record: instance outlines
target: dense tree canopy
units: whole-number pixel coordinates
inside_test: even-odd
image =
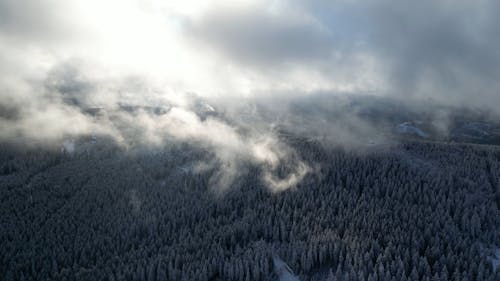
[[[268,191],[261,179],[261,168],[247,164],[231,187],[222,193],[214,191],[212,178],[217,167],[199,172],[192,168],[211,155],[187,145],[181,145],[159,150],[120,151],[107,148],[82,152],[71,155],[49,150],[20,149],[5,144],[0,148],[0,280],[276,280],[271,257],[278,254],[303,280],[461,280],[500,280],[500,270],[493,270],[487,251],[500,245],[500,150],[493,147],[434,143],[407,143],[359,152],[324,147],[315,142],[287,140],[315,170],[295,188],[279,193]]]

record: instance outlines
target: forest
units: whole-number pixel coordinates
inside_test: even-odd
[[[92,149],[71,153],[37,147],[21,147],[6,143],[0,145],[0,280],[213,280],[279,280],[273,268],[273,256],[279,256],[294,272],[300,280],[384,281],[399,280],[463,281],[500,280],[500,269],[493,267],[493,253],[500,245],[500,149],[494,146],[412,141],[360,151],[327,146],[297,138],[286,140],[313,169],[296,187],[280,192],[273,192],[263,184],[261,167],[247,163],[229,188],[219,191],[213,186],[218,167],[197,171],[196,165],[211,158],[210,153],[187,144],[172,145],[161,149],[138,149],[126,151],[117,147],[96,144]],[[277,172],[287,170],[286,163],[282,163]]]

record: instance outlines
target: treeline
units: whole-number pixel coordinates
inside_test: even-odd
[[[247,165],[229,189],[218,193],[213,185],[217,169],[196,169],[200,161],[211,159],[211,155],[188,145],[172,146],[163,150],[127,152],[115,150],[105,153],[98,149],[70,155],[58,151],[22,150],[6,145],[0,146],[0,280],[276,280],[272,265],[272,254],[277,254],[304,280],[382,281],[393,280],[458,280],[463,281],[500,280],[500,269],[495,272],[488,257],[488,250],[500,246],[500,151],[493,147],[423,143],[412,143],[360,152],[326,148],[320,145],[295,139],[289,142],[310,165],[318,168],[294,189],[275,194],[269,191],[261,181],[261,168]],[[286,171],[286,162],[280,169]]]

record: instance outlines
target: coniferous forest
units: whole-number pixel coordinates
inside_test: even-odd
[[[211,157],[210,153],[187,145],[178,145],[156,150],[140,149],[129,151],[107,146],[71,154],[49,149],[24,148],[3,143],[0,154],[0,280],[277,280],[279,276],[273,270],[273,256],[277,255],[293,270],[300,280],[385,280],[458,280],[462,281],[500,280],[500,269],[493,268],[494,251],[500,246],[500,153],[499,147],[425,142],[408,142],[362,151],[326,147],[316,143],[295,139],[288,141],[306,162],[316,169],[295,187],[282,192],[272,192],[263,184],[260,167],[250,164],[244,166],[229,188],[217,190],[213,180],[218,168],[197,171],[196,164]],[[275,173],[288,168],[283,164]]]
[[[0,281],[500,281],[500,0],[461,1],[329,0],[0,0]]]

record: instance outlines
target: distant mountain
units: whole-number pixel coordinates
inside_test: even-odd
[[[458,124],[451,130],[450,135],[450,139],[457,142],[465,142],[494,143],[500,143],[500,125],[487,122],[464,122]]]
[[[200,98],[196,98],[188,109],[195,113],[196,115],[202,119],[205,119],[210,116],[218,116],[218,113],[215,108],[206,101]]]
[[[223,106],[219,107],[208,100],[197,96],[191,96],[189,104],[184,107],[195,114],[202,120],[209,118],[215,118],[230,125],[257,128],[284,128],[288,131],[307,134],[310,139],[322,138],[324,134],[331,134],[338,138],[339,132],[334,130],[341,128],[340,136],[346,132],[355,135],[369,143],[374,139],[385,138],[404,138],[500,145],[500,118],[488,112],[482,112],[464,108],[458,108],[429,103],[413,103],[387,98],[368,96],[343,97],[322,95],[312,97],[270,102],[258,101],[250,101],[232,112],[225,111]],[[84,109],[83,112],[98,119],[108,117],[116,121],[113,116],[117,111],[132,114],[141,112],[157,116],[167,115],[174,106],[169,104],[155,105],[144,105],[119,103],[118,108],[93,107]]]
[[[170,105],[153,106],[145,105],[136,105],[124,104],[120,104],[119,106],[120,110],[122,110],[130,113],[134,113],[139,111],[143,111],[151,114],[158,115],[163,115],[167,113],[171,110],[172,106]]]

